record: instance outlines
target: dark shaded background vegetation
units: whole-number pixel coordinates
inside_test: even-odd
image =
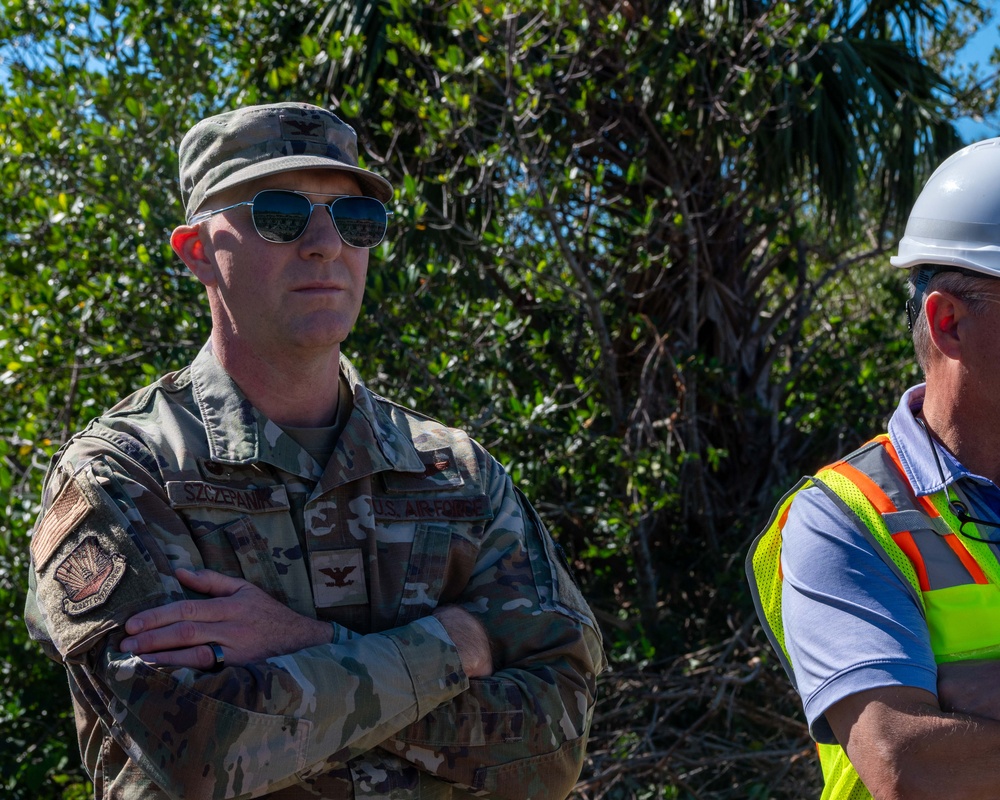
[[[918,379],[902,319],[903,281],[887,264],[915,191],[936,163],[959,146],[955,120],[995,112],[997,82],[988,70],[958,69],[953,55],[986,15],[977,2],[548,0],[312,3],[278,0],[217,5],[208,2],[3,0],[0,33],[0,212],[4,243],[0,327],[0,687],[0,791],[10,798],[85,798],[64,677],[27,639],[22,620],[28,541],[48,460],[65,438],[128,391],[188,361],[208,334],[208,316],[199,288],[168,249],[168,231],[183,218],[176,186],[175,146],[197,118],[238,105],[288,99],[331,105],[360,131],[366,164],[388,176],[397,188],[391,237],[374,255],[363,319],[345,348],[376,390],[469,430],[509,467],[569,555],[604,628],[610,659],[580,798],[793,798],[815,793],[819,775],[798,706],[757,627],[741,569],[749,543],[788,484],[882,427],[902,388]]]

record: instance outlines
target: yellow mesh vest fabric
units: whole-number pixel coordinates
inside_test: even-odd
[[[751,588],[755,590],[758,607],[787,661],[788,657],[785,641],[781,610],[782,582],[780,571],[781,535],[781,526],[785,514],[792,501],[799,491],[812,485],[811,481],[807,480],[802,482],[790,491],[778,505],[767,528],[757,539],[751,551],[751,560],[752,568],[749,572],[753,580]]]
[[[819,471],[817,477],[838,495],[858,517],[910,584],[923,605],[923,598],[915,568],[912,563],[894,541],[881,515],[864,494],[850,479],[830,469]],[[862,782],[842,747],[830,744],[817,747],[824,775],[824,789],[820,800],[869,800],[873,797]]]
[[[856,771],[849,761],[843,748],[837,745],[817,745],[824,777],[824,788],[820,800],[871,800],[872,796],[860,779]]]

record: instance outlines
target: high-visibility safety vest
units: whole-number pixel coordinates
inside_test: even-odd
[[[782,535],[790,504],[799,491],[815,485],[836,504],[910,590],[927,623],[932,649],[937,663],[1000,657],[1000,565],[989,545],[968,537],[986,538],[968,521],[963,530],[966,536],[957,535],[961,524],[949,506],[949,499],[964,500],[953,486],[929,496],[916,497],[889,437],[882,434],[838,462],[821,469],[814,477],[802,479],[778,504],[765,530],[757,537],[747,558],[746,568],[758,616],[789,677],[795,685],[794,671],[786,646],[781,610],[782,578],[780,559]],[[864,800],[871,797],[840,745],[817,745],[825,783],[821,800]]]

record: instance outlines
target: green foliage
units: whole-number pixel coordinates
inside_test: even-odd
[[[895,231],[928,168],[955,147],[954,115],[991,112],[997,94],[979,75],[953,72],[951,60],[979,6],[909,2],[850,3],[624,2],[541,0],[291,4],[269,0],[245,4],[4,0],[0,24],[0,209],[6,246],[0,272],[7,310],[0,321],[0,600],[4,609],[0,768],[8,797],[72,797],[82,792],[63,676],[28,642],[22,619],[28,535],[39,505],[45,466],[65,438],[133,388],[188,361],[209,331],[201,291],[169,249],[169,230],[183,218],[176,189],[176,145],[194,119],[236,104],[300,98],[334,106],[360,130],[364,162],[390,176],[396,188],[392,237],[374,254],[362,320],[345,349],[373,385],[388,395],[468,429],[498,456],[539,508],[582,577],[617,662],[641,665],[719,637],[734,610],[750,611],[739,563],[750,538],[787,482],[881,427],[901,388],[916,379],[902,321],[902,282],[885,263]],[[684,796],[680,789],[646,787],[652,796]]]
[[[340,12],[387,54],[381,63],[347,57],[328,71],[301,73],[301,84],[341,102],[357,84],[367,88],[358,113],[370,145],[399,188],[399,233],[380,268],[398,283],[375,284],[368,300],[379,304],[358,329],[352,346],[380,363],[386,393],[415,399],[447,420],[477,427],[516,472],[616,618],[640,611],[646,635],[662,648],[702,635],[742,590],[742,578],[706,584],[701,570],[710,560],[735,556],[792,473],[829,453],[847,436],[841,418],[870,431],[892,406],[907,345],[897,317],[876,301],[881,293],[855,292],[860,274],[885,275],[885,250],[922,174],[956,143],[947,99],[955,90],[930,61],[951,23],[938,6],[918,4],[841,5],[677,4],[665,15],[636,4],[534,2],[393,4],[352,13],[332,3],[327,19]],[[881,377],[886,393],[842,391],[842,417],[819,412],[799,426],[822,385],[857,386],[857,375],[846,374],[866,333],[901,345],[868,352],[866,367]],[[843,293],[859,300],[842,312],[837,344],[828,347],[824,309]],[[412,372],[413,345],[432,366],[430,383]],[[682,623],[659,609],[684,607],[695,596],[697,612]],[[634,627],[620,640],[623,651],[633,650]]]

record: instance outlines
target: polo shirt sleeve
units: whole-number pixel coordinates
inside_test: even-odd
[[[782,611],[786,643],[812,737],[819,743],[837,743],[824,713],[832,706],[850,695],[870,689],[891,686],[906,686],[924,689],[936,695],[937,670],[925,621],[909,590],[864,537],[820,489],[812,487],[801,492],[792,503],[783,533],[781,564],[783,572]]]

